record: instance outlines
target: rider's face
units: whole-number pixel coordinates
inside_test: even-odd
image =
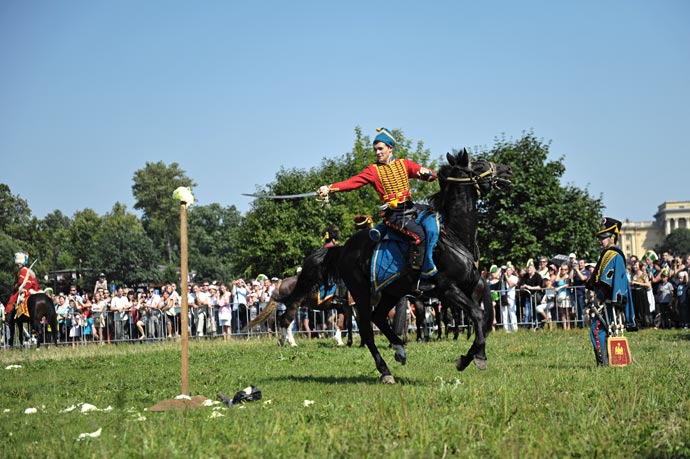
[[[390,161],[392,156],[393,148],[389,146],[382,142],[377,142],[374,146],[374,150],[377,159],[377,163],[384,164],[388,164]]]
[[[613,239],[609,236],[598,239],[600,240],[599,241],[599,245],[601,249],[603,249],[607,248],[612,245],[613,245]]]

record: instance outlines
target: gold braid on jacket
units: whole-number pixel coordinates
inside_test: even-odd
[[[395,208],[400,204],[412,199],[409,186],[409,180],[404,162],[399,160],[394,160],[387,164],[376,164],[376,169],[384,191],[384,200],[391,208]]]

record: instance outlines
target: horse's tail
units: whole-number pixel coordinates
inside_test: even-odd
[[[322,248],[315,251],[305,257],[300,274],[293,290],[284,295],[281,295],[276,299],[289,307],[293,304],[300,302],[310,293],[319,286],[327,283],[329,277],[334,278],[338,277],[336,266],[337,258],[343,248],[339,246],[328,248]]]
[[[481,297],[484,312],[483,317],[483,322],[482,326],[485,336],[491,332],[493,324],[494,318],[494,312],[493,301],[491,295],[490,289],[487,281],[483,277],[480,281],[483,285]]]
[[[248,324],[243,327],[241,331],[244,332],[258,325],[262,324],[268,320],[274,312],[276,310],[278,302],[276,298],[283,280],[280,280],[276,286],[274,292],[275,292],[270,298],[269,302],[263,310],[252,320]]]

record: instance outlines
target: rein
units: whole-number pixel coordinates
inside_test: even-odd
[[[493,179],[495,176],[495,163],[489,161],[490,168],[486,171],[480,174],[462,178],[450,177],[446,177],[446,180],[450,182],[456,183],[460,185],[474,185],[477,192],[478,197],[482,196],[481,195],[481,191],[479,185],[480,181],[486,178]],[[469,172],[473,174],[470,167]]]

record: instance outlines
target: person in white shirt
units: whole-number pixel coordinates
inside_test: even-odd
[[[114,312],[113,319],[114,317],[114,341],[124,340],[124,331],[126,323],[128,319],[128,313],[130,305],[129,301],[125,295],[123,287],[119,286],[115,296],[111,299],[110,306],[110,310]]]
[[[147,324],[148,339],[150,340],[161,335],[161,324],[160,326],[161,318],[161,311],[162,303],[160,295],[156,293],[154,287],[149,287],[145,305],[148,311]]]
[[[516,298],[516,286],[518,282],[518,278],[514,273],[514,268],[509,264],[505,269],[501,276],[501,291],[504,293],[506,301],[501,303],[501,313],[503,325],[506,332],[509,333],[513,331],[517,331]]]
[[[247,300],[248,290],[244,280],[241,278],[234,282],[231,290],[231,294],[233,297],[233,329],[237,334],[247,323]]]
[[[196,337],[203,337],[205,325],[208,315],[208,307],[209,303],[208,294],[202,291],[198,284],[193,286],[194,300],[192,307],[193,314],[196,319]]]

